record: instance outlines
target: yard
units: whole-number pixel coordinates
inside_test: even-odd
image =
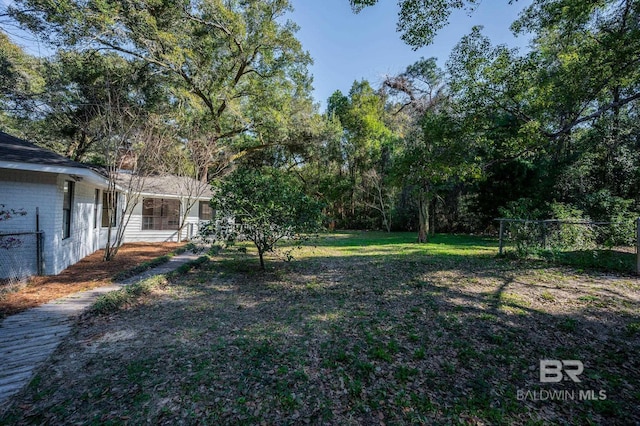
[[[296,252],[293,263],[270,258],[266,274],[259,271],[257,258],[251,246],[242,244],[216,254],[211,260],[157,288],[133,306],[106,315],[88,314],[0,419],[0,423],[61,423],[248,424],[567,424],[635,424],[640,422],[640,282],[636,278],[553,266],[547,263],[496,258],[496,242],[478,237],[437,236],[427,245],[414,244],[414,234],[353,233],[330,234]],[[540,383],[539,362],[545,360],[581,360],[585,366],[579,382]]]

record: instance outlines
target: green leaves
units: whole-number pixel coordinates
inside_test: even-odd
[[[283,238],[292,239],[298,238],[304,233],[314,232],[319,229],[321,216],[321,205],[306,194],[300,182],[295,178],[277,169],[264,167],[260,169],[241,168],[234,171],[228,178],[214,184],[214,197],[211,205],[225,218],[232,218],[243,225],[243,233],[257,246],[263,270],[264,266],[263,254],[274,250],[276,243]]]
[[[204,0],[157,0],[129,1],[103,0],[52,2],[38,0],[19,0],[9,9],[12,16],[31,30],[48,36],[53,43],[75,51],[107,48],[129,61],[136,60],[143,62],[151,73],[161,76],[165,98],[174,104],[180,115],[191,117],[191,122],[200,122],[200,128],[207,128],[211,142],[225,141],[247,132],[270,133],[262,127],[283,121],[274,113],[275,103],[288,104],[290,99],[310,99],[310,82],[306,68],[311,61],[295,37],[296,26],[281,20],[291,8],[287,0],[238,1]]]
[[[438,31],[448,24],[448,18],[454,10],[463,9],[473,10],[476,5],[480,3],[480,0],[400,0],[398,3],[400,7],[398,18],[397,30],[402,33],[401,38],[409,45],[416,49],[431,44],[436,36]],[[374,5],[379,1],[375,0],[350,0],[353,9],[357,12],[361,11],[365,7]]]

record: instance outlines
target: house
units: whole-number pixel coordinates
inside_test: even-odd
[[[209,201],[213,195],[208,184],[204,184],[188,177],[170,176],[148,176],[143,179],[138,196],[138,201],[133,208],[131,217],[125,229],[124,236],[124,242],[158,242],[191,240],[197,233],[199,224],[203,221],[210,221],[213,217],[213,211],[210,206]],[[121,175],[119,180],[121,188],[126,188],[126,175]],[[185,225],[178,236],[181,220]],[[190,207],[188,214],[184,212],[184,207]]]
[[[71,160],[21,139],[0,132],[0,210],[8,212],[10,217],[0,217],[0,279],[4,279],[40,273],[46,275],[56,274],[88,255],[105,246],[110,223],[106,200],[113,196],[118,206],[132,206],[132,212],[126,223],[123,242],[149,242],[178,241],[191,238],[195,233],[200,220],[210,220],[212,216],[208,201],[211,197],[211,191],[192,179],[169,176],[144,178],[139,190],[134,194],[124,185],[125,173],[113,192],[106,177],[91,167]],[[125,219],[121,213],[111,225],[116,225]],[[185,223],[180,236],[178,232],[181,219]],[[197,192],[190,192],[196,183],[200,185]],[[17,245],[8,243],[17,240]]]

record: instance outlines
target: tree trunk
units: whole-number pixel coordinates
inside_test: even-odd
[[[107,238],[103,259],[104,261],[108,261],[112,260],[111,251],[111,239],[112,235],[111,232],[112,228],[110,223],[107,232]]]
[[[259,249],[258,251],[260,262],[260,266],[263,271],[265,270],[264,256],[264,252],[263,251]]]
[[[115,183],[111,182],[110,181],[106,199],[107,203],[108,226],[107,231],[107,237],[103,260],[108,261],[112,260],[115,256],[115,249],[113,245],[113,225],[115,222],[114,216],[115,214],[115,201],[114,203],[112,188],[115,187]]]
[[[432,237],[435,236],[436,226],[436,201],[437,201],[435,196],[433,196],[430,205],[431,210],[430,217],[430,233]]]
[[[429,227],[429,203],[429,195],[428,190],[421,186],[419,193],[419,222],[418,243],[428,243]]]
[[[179,227],[177,231],[177,243],[188,240],[188,239],[185,235],[185,239],[183,241],[183,232],[186,227],[190,208],[194,205],[190,205],[189,199],[180,198],[180,209]]]

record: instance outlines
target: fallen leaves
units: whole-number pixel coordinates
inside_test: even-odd
[[[303,252],[296,263],[278,265],[277,272],[258,274],[242,263],[248,258],[241,252],[224,252],[211,264],[174,282],[145,303],[105,318],[87,318],[39,374],[42,380],[22,393],[7,416],[19,424],[41,416],[54,423],[85,423],[95,419],[135,423],[150,421],[157,424],[193,423],[306,424],[523,424],[529,422],[583,422],[623,424],[640,419],[632,409],[640,384],[639,345],[637,297],[633,285],[620,285],[603,276],[566,273],[567,269],[543,268],[522,262],[515,264],[489,256],[472,256],[456,259],[416,254],[367,258],[368,249],[374,254],[381,248],[372,243],[351,257],[332,247],[323,247],[322,257]],[[516,389],[538,386],[538,361],[544,358],[585,360],[584,386],[608,390],[610,404],[588,404],[577,402],[526,402],[516,400]],[[607,305],[593,304],[593,297],[603,300],[606,293]],[[20,406],[30,407],[28,415],[20,412]],[[385,245],[386,253],[393,253],[393,245]]]

